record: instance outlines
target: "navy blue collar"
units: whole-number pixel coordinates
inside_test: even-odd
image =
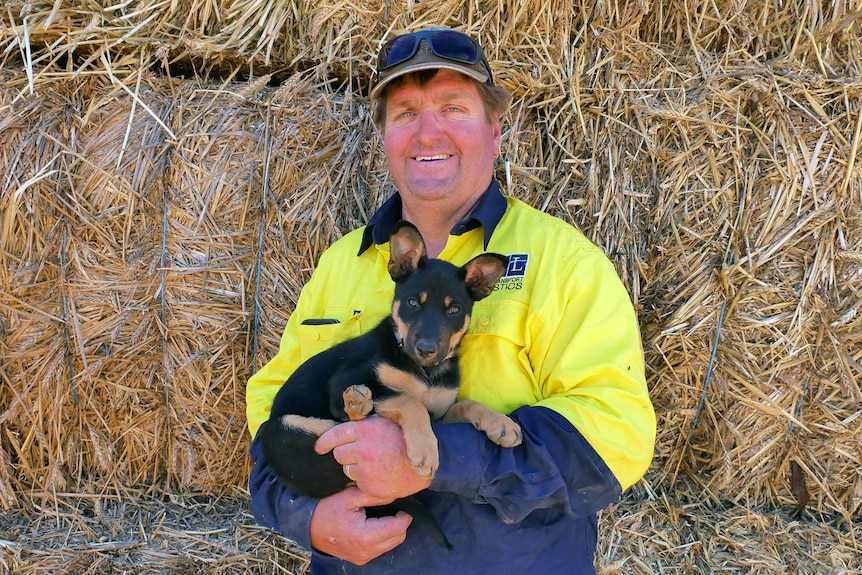
[[[484,249],[487,250],[492,234],[507,208],[507,202],[494,178],[490,184],[468,216],[456,224],[450,232],[451,235],[459,236],[471,230],[481,226],[484,230]],[[396,192],[375,212],[364,229],[361,246],[357,255],[361,255],[373,244],[383,244],[389,241],[390,236],[395,224],[403,218],[401,196]]]

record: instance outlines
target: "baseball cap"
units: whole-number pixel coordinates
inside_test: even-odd
[[[412,72],[431,69],[448,69],[462,73],[482,83],[494,85],[492,72],[481,46],[467,34],[453,29],[442,27],[432,27],[413,32],[399,35],[385,43],[378,53],[377,67],[372,79],[370,97],[372,101],[379,96],[386,85],[396,78]]]

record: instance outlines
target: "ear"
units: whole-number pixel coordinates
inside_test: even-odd
[[[397,282],[405,278],[417,269],[421,260],[427,256],[425,244],[417,228],[405,220],[401,220],[396,225],[390,239],[390,260],[388,266],[389,273],[393,280]]]
[[[494,135],[494,149],[495,151],[494,156],[497,157],[500,155],[500,145],[502,129],[499,114],[495,113],[493,118],[492,127]]]
[[[465,283],[472,298],[477,302],[491,294],[495,285],[505,272],[508,265],[508,258],[500,254],[492,253],[486,253],[471,259],[462,269],[466,272]]]

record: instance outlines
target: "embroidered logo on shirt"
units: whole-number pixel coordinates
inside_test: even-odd
[[[505,278],[514,277],[525,277],[527,266],[529,258],[529,254],[509,254],[509,261],[507,269],[503,277]]]
[[[523,279],[526,274],[529,259],[529,255],[524,253],[509,254],[509,262],[505,273],[495,286],[493,291],[514,290],[520,290],[523,286]]]

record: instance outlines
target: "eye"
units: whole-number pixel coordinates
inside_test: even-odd
[[[447,310],[447,314],[452,315],[457,315],[461,313],[461,306],[455,304],[450,306]]]
[[[421,307],[420,303],[418,299],[414,297],[409,297],[406,301],[407,305],[412,309],[416,309],[417,310],[421,308]]]

